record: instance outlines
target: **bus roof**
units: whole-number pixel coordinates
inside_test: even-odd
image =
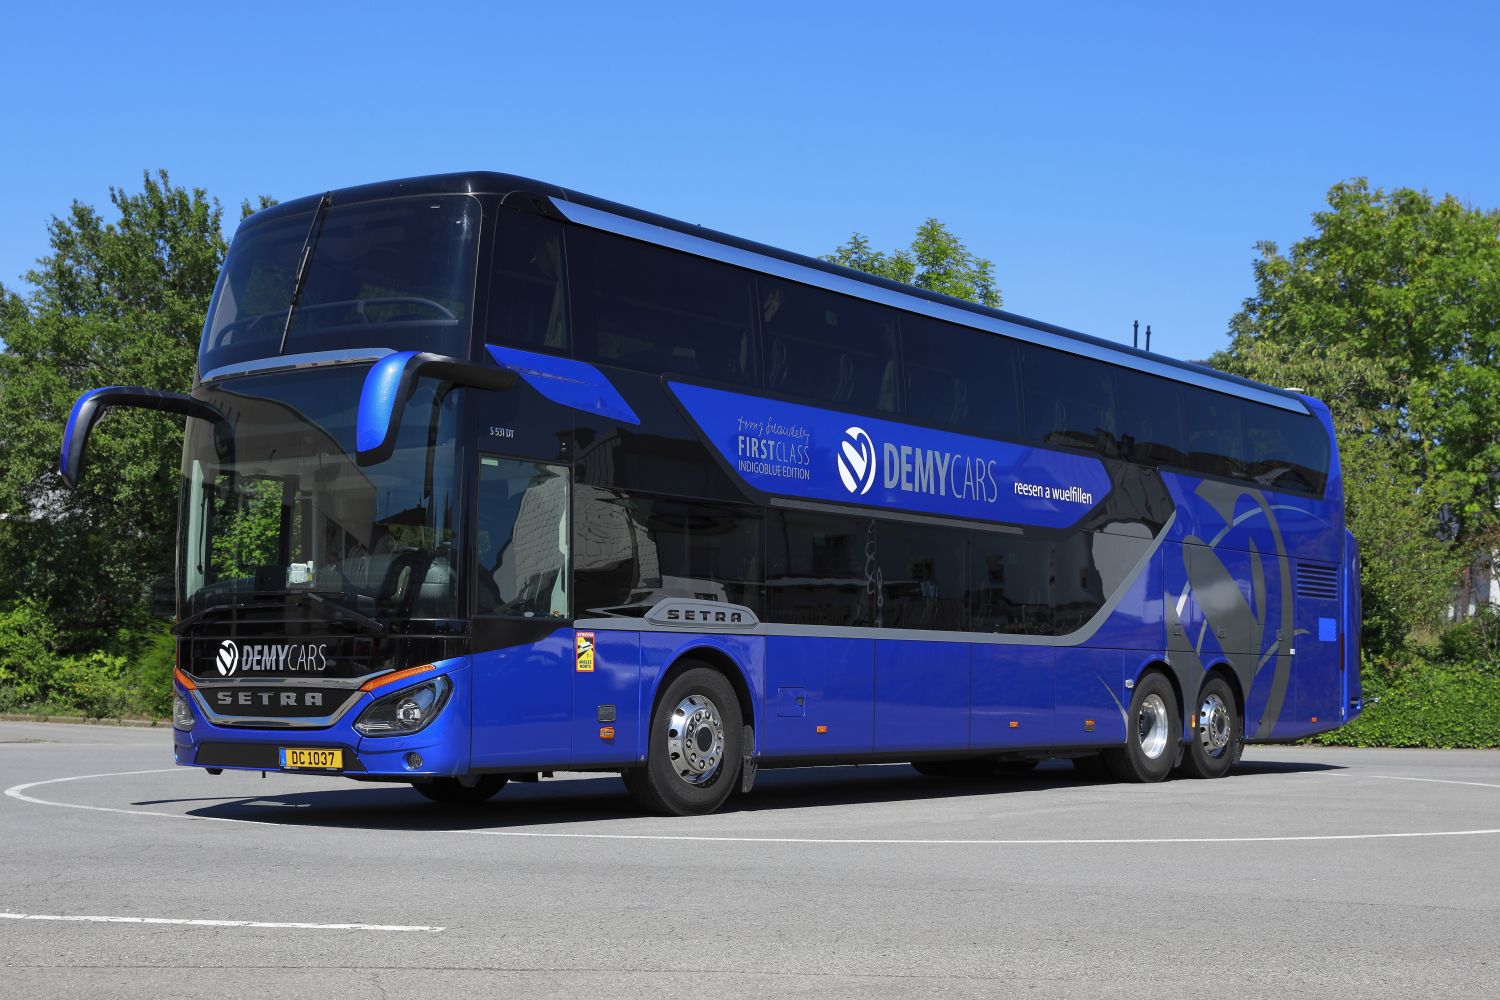
[[[1223,372],[1207,366],[1151,352],[1023,316],[840,266],[814,257],[802,255],[537,180],[498,172],[481,171],[441,174],[373,183],[333,190],[334,203],[442,193],[499,195],[528,202],[526,207],[553,217],[571,218],[566,206],[574,205],[686,237],[821,273],[884,291],[878,300],[889,303],[890,293],[1003,322],[1072,342],[1085,350],[1078,353],[1122,356],[1118,361],[1148,369],[1159,366],[1180,370],[1193,383],[1215,382],[1223,384],[1225,391],[1238,395],[1230,386],[1279,397],[1293,404],[1280,403],[1281,407],[1306,412],[1305,402],[1298,393]],[[249,223],[312,209],[322,193],[281,203],[254,214]]]

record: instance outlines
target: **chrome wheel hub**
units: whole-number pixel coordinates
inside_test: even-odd
[[[1228,706],[1218,694],[1210,694],[1202,702],[1199,712],[1198,736],[1204,752],[1212,758],[1221,758],[1229,746],[1233,733],[1232,719]]]
[[[1137,717],[1137,737],[1141,750],[1145,757],[1152,760],[1159,759],[1166,750],[1170,728],[1167,706],[1162,698],[1156,694],[1150,694],[1142,702]]]
[[[725,746],[724,727],[720,711],[710,698],[694,693],[683,699],[667,719],[667,746],[669,762],[675,773],[685,782],[697,786],[711,782],[722,768]]]

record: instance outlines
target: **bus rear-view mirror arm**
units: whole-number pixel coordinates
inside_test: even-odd
[[[174,413],[209,421],[225,433],[217,434],[221,448],[228,447],[228,421],[224,414],[210,404],[184,394],[135,386],[111,386],[91,390],[80,396],[73,406],[65,428],[59,464],[59,475],[67,488],[75,488],[79,479],[86,443],[93,428],[105,411],[113,407],[126,407]]]
[[[493,390],[510,389],[517,383],[518,376],[508,369],[493,365],[485,365],[431,353],[407,351],[385,356],[372,367],[366,376],[360,395],[356,433],[356,462],[360,465],[369,465],[387,458],[392,453],[406,403],[418,378],[435,378],[456,386]]]

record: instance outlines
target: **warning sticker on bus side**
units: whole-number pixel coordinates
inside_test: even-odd
[[[575,660],[576,672],[593,672],[595,668],[595,637],[593,632],[578,631],[576,635],[575,650]]]

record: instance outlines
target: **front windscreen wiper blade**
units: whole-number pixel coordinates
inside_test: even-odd
[[[216,604],[203,609],[184,618],[172,626],[170,630],[174,636],[182,636],[194,626],[210,617],[223,613],[231,613],[239,609],[240,605],[232,604]]]
[[[278,351],[278,355],[285,353],[286,345],[294,315],[310,268],[310,264],[322,220],[332,200],[331,192],[324,192],[316,207],[305,238],[295,276]]]
[[[362,627],[364,630],[379,633],[385,632],[387,628],[383,622],[338,602],[330,600],[326,597],[314,591],[307,590],[289,592],[332,612],[330,617],[335,621],[342,621]]]
[[[309,590],[256,591],[251,602],[238,602],[212,605],[186,617],[172,627],[173,634],[181,636],[196,625],[213,616],[246,610],[289,607],[308,604],[313,604],[328,613],[330,623],[349,624],[364,632],[385,633],[388,627],[377,619]],[[274,604],[257,602],[266,598],[280,598],[284,600]]]

